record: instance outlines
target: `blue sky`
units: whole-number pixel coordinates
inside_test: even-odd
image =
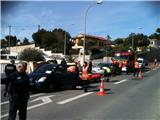
[[[11,25],[11,34],[17,36],[17,38],[22,39],[26,37],[32,40],[32,34],[37,31],[39,24],[43,28],[47,30],[52,30],[55,28],[61,28],[69,32],[73,38],[80,33],[84,33],[84,15],[87,8],[89,6],[92,4],[95,4],[88,12],[87,21],[87,34],[105,37],[109,34],[113,40],[117,38],[121,38],[126,37],[132,32],[137,33],[143,33],[149,35],[155,32],[156,28],[160,27],[160,1],[131,1],[133,2],[125,1],[103,1],[103,4],[97,6],[96,1],[37,1],[6,1],[1,3],[1,38],[8,34],[8,26]]]

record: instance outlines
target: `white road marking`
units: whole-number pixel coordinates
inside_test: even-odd
[[[126,79],[122,80],[118,82],[113,83],[115,84],[119,84],[124,82],[128,80]]]
[[[34,97],[40,96],[45,94],[46,93],[41,93],[39,94],[32,95],[30,96],[31,98]]]
[[[42,103],[28,107],[27,108],[28,110],[31,109],[42,106],[43,105],[47,104],[52,102],[53,101],[49,98],[54,96],[56,95],[52,95],[48,96],[42,96],[35,99],[29,102],[29,103],[41,100],[44,102]],[[3,118],[8,116],[8,112],[7,114],[1,115],[0,118]]]
[[[49,98],[54,96],[56,95],[51,95],[49,96],[43,96],[35,99],[31,101],[30,102],[30,103],[33,102],[41,100],[44,102],[36,105],[31,106],[27,108],[28,110],[31,109],[44,105],[52,102],[53,101]]]
[[[72,98],[67,99],[62,101],[57,102],[57,104],[61,104],[59,105],[66,104],[67,103],[75,100],[86,96],[91,94],[95,92],[89,92],[87,93],[86,93],[76,96]]]
[[[150,71],[145,72],[148,73],[150,73]]]
[[[30,98],[40,96],[45,94],[46,93],[41,93],[39,94],[31,95]],[[7,101],[0,103],[2,105],[10,103],[8,102],[10,101]]]

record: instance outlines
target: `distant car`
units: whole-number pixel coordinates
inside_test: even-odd
[[[144,69],[147,64],[148,63],[146,63],[144,58],[137,58],[137,62],[139,63],[140,67],[140,68]]]
[[[56,88],[58,87],[69,86],[67,85],[74,87],[72,88],[76,88],[76,85],[78,85],[79,77],[77,73],[75,72],[73,72],[67,71],[66,67],[62,66],[63,65],[51,64],[44,64],[42,65],[33,72],[30,74],[29,75],[30,83],[32,87],[31,87],[33,91],[52,91]]]
[[[94,73],[98,73],[104,75],[105,76],[109,76],[107,75],[112,76],[110,75],[115,74],[115,70],[113,68],[113,64],[111,63],[100,63],[98,64],[96,65],[98,66],[93,66],[92,69],[93,74]]]

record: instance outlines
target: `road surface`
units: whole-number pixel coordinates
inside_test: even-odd
[[[159,68],[144,72],[142,81],[137,79],[132,79],[132,75],[122,75],[116,76],[111,78],[109,83],[105,82],[105,90],[106,96],[98,96],[99,88],[100,83],[92,83],[89,88],[89,92],[85,93],[81,90],[69,90],[59,91],[51,93],[42,93],[32,94],[28,106],[28,120],[160,120],[160,68]],[[2,113],[1,120],[7,120],[8,112],[8,100],[2,96],[1,109],[1,115]],[[2,93],[3,91],[3,85],[2,87]]]

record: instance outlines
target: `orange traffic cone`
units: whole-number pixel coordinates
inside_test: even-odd
[[[138,76],[139,80],[143,79],[142,78],[142,73],[140,69]]]
[[[105,95],[104,88],[104,79],[101,79],[100,91],[99,91],[98,95],[103,96]]]

